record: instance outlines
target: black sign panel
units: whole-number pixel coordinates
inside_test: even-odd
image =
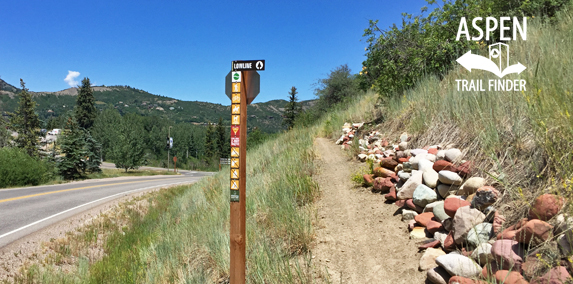
[[[249,87],[246,91],[247,91],[247,104],[250,104],[260,92],[260,75],[257,71],[250,73],[252,75],[248,77],[248,81],[246,82]],[[225,78],[225,92],[227,96],[231,99],[232,95],[232,80],[231,76],[233,71],[230,71]]]
[[[251,60],[243,61],[239,60],[237,61],[233,61],[232,63],[233,67],[232,71],[264,71],[265,69],[265,60]]]

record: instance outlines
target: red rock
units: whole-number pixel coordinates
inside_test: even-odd
[[[503,225],[503,224],[506,220],[504,216],[498,213],[500,212],[496,211],[494,214],[493,225],[493,232],[496,236],[499,233]]]
[[[449,281],[448,284],[487,284],[487,282],[480,280],[475,280],[459,276],[452,276]]]
[[[392,186],[393,188],[394,184],[391,177],[384,178],[380,177],[376,177],[373,184],[373,192],[380,192],[384,193],[389,191]]]
[[[443,227],[442,223],[432,220],[431,220],[427,223],[426,227],[428,231],[432,234],[433,234],[438,231],[442,229],[443,229]]]
[[[425,227],[427,227],[427,224],[431,221],[434,216],[435,215],[431,212],[425,212],[416,216],[415,217],[416,222],[421,225]]]
[[[456,167],[451,163],[445,160],[437,160],[433,165],[433,169],[437,172],[441,171],[442,170],[446,170],[454,172],[456,171]]]
[[[378,154],[381,155],[384,153],[380,150],[376,150],[375,149],[374,154]]]
[[[388,177],[392,177],[396,175],[395,172],[382,167],[378,167],[373,170],[375,176],[377,177],[381,177],[385,178]]]
[[[418,249],[421,250],[429,248],[435,248],[439,246],[441,244],[439,240],[436,240],[422,244],[418,246]]]
[[[438,149],[436,148],[432,148],[428,149],[428,154],[431,154],[436,155],[438,153]]]
[[[397,200],[395,203],[395,205],[399,207],[400,208],[404,207],[406,203],[406,200]]]
[[[399,163],[392,158],[385,158],[381,160],[380,165],[380,166],[393,171],[398,164]]]
[[[397,194],[394,186],[392,186],[389,191],[389,193],[384,196],[386,200],[394,201],[398,199],[397,198],[396,194]]]
[[[502,232],[497,235],[497,239],[499,240],[503,239],[508,240],[515,240],[517,231],[526,223],[527,223],[528,219],[527,218],[523,218],[515,224],[502,231]]]
[[[468,161],[464,163],[457,167],[457,172],[461,177],[465,178],[471,175],[471,174],[473,170],[473,162],[469,161]]]
[[[447,236],[444,242],[443,247],[444,251],[448,252],[451,251],[455,250],[455,242],[453,236],[453,232],[450,231]]]
[[[554,216],[558,214],[566,200],[562,197],[559,197],[553,194],[544,194],[536,198],[531,209],[529,213],[529,219],[539,219],[545,221],[550,219]]]
[[[521,272],[522,268],[524,251],[521,247],[518,242],[511,240],[496,240],[492,245],[491,253],[496,262],[499,266],[498,267],[502,269],[516,271]]]
[[[412,199],[407,199],[406,202],[406,206],[411,209],[417,212],[417,213],[421,213],[422,212],[424,208],[423,208],[419,206],[414,204]]]
[[[498,283],[509,284],[526,284],[528,283],[520,273],[513,271],[503,270],[499,270],[495,273],[495,277],[498,282]]]
[[[367,174],[363,175],[364,180],[366,185],[369,186],[371,186],[373,184],[374,180],[374,175],[372,174]]]
[[[347,136],[344,136],[343,138],[343,142],[347,142],[351,139]]]
[[[471,205],[471,203],[461,199],[457,198],[446,198],[444,201],[444,210],[446,214],[452,218],[454,217],[456,212],[460,207],[467,206]]]
[[[398,158],[398,162],[401,163],[408,162],[409,160],[409,158]]]
[[[558,284],[571,283],[571,277],[566,268],[562,266],[558,266],[553,268],[543,276],[535,278],[529,283],[533,284]]]
[[[384,138],[381,143],[382,148],[383,147],[387,147],[389,145],[388,141]]]
[[[516,241],[525,244],[529,244],[538,245],[542,243],[552,236],[553,226],[541,220],[537,219],[533,219],[524,224],[516,233]]]

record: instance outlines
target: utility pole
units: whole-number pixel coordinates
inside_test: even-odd
[[[170,141],[171,141],[170,130],[172,127],[173,126],[169,126],[168,131],[168,139],[167,144],[168,142],[168,148],[167,146],[168,150],[167,166],[167,170],[169,173],[170,159],[170,150],[171,146]]]

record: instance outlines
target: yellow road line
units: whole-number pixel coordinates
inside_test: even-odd
[[[128,184],[146,182],[150,181],[154,181],[167,180],[172,178],[166,178],[164,179],[157,179],[141,181],[126,182],[109,184],[81,187],[54,191],[41,193],[11,198],[0,200],[0,203],[11,201],[28,198],[34,197],[51,194],[65,192],[76,190],[100,187],[117,185]]]

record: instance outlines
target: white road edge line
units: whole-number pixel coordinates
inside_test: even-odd
[[[165,184],[165,185],[146,187],[148,188],[142,188],[128,191],[119,193],[102,198],[83,204],[66,210],[55,214],[40,220],[34,222],[14,230],[4,234],[0,235],[0,239],[7,236],[35,225],[55,217],[88,205],[101,201],[105,199],[124,194],[127,194],[132,192],[141,191],[149,189],[164,187],[173,185],[189,183],[191,182],[178,182],[180,183]]]

